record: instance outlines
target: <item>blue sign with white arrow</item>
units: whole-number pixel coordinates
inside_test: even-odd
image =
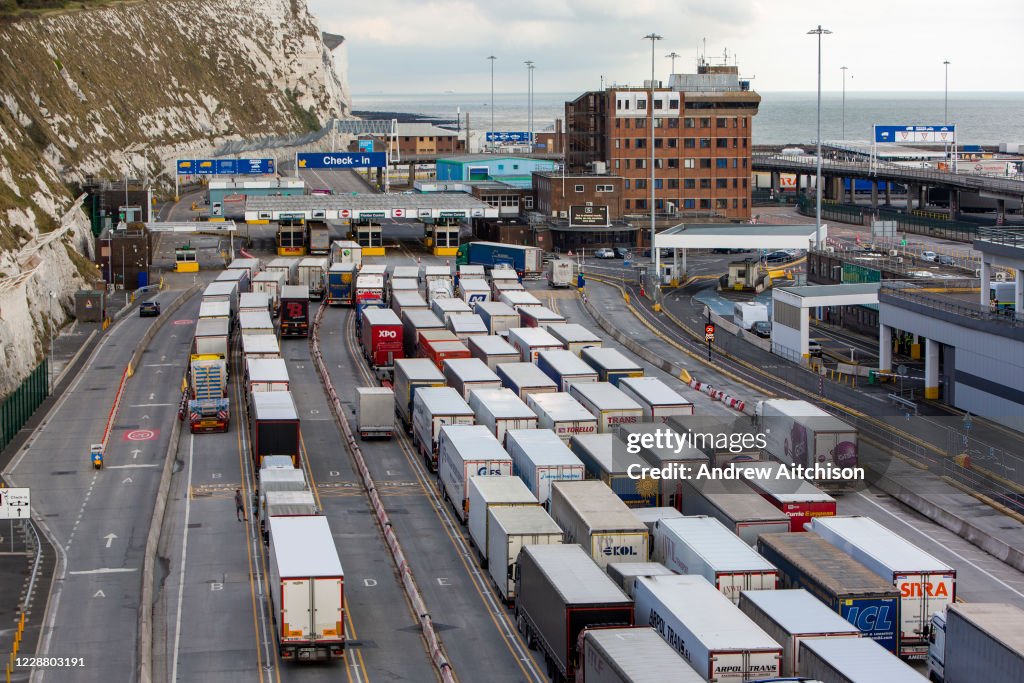
[[[486,132],[486,142],[493,142],[526,143],[530,142],[530,132],[490,131]]]
[[[250,159],[235,159],[224,158],[220,159],[178,159],[177,164],[177,175],[269,175],[275,173],[275,162],[274,158]]]
[[[342,169],[380,167],[387,165],[386,152],[329,153],[321,153],[298,153],[297,158],[297,165],[299,169]]]

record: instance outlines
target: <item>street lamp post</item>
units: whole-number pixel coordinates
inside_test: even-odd
[[[831,31],[818,25],[816,29],[812,29],[806,33],[817,35],[818,50],[817,71],[817,113],[816,158],[816,216],[815,247],[821,246],[821,212],[822,190],[822,161],[821,138],[821,36],[831,34]]]
[[[948,125],[948,68],[950,64],[950,60],[944,60],[943,64],[945,69],[944,98],[944,125]]]
[[[656,225],[655,212],[655,138],[654,123],[655,71],[655,43],[663,37],[653,32],[643,37],[651,41],[651,68],[650,95],[648,103],[650,135],[649,145],[650,149],[650,236],[652,259],[654,267],[654,279],[652,283],[652,300],[655,296],[654,291],[660,284],[660,270],[659,253],[655,244]]]
[[[490,114],[491,124],[490,129],[493,134],[494,130],[494,62],[497,58],[492,55],[486,59],[490,60],[491,68],[491,85],[490,108]],[[485,136],[485,143],[486,141],[486,134]]]
[[[667,55],[665,57],[671,59],[671,74],[675,74],[675,60],[681,56],[674,51]]]
[[[846,80],[848,67],[842,65],[841,69],[843,74],[842,87],[842,138],[845,142],[846,137],[845,134],[845,106],[846,84]]]
[[[531,154],[534,150],[534,144],[533,140],[534,136],[533,119],[533,71],[535,67],[533,61],[527,60],[526,62],[528,74],[528,127],[530,147]]]

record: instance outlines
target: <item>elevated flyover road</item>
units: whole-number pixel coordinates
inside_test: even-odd
[[[11,484],[32,488],[33,515],[58,551],[58,564],[46,609],[39,603],[28,618],[43,621],[43,632],[37,654],[41,657],[84,657],[84,665],[71,671],[52,669],[35,669],[32,680],[100,682],[135,680],[137,673],[136,648],[143,554],[170,429],[176,416],[184,358],[192,338],[188,328],[173,322],[197,317],[199,298],[194,296],[173,314],[167,308],[183,291],[165,291],[157,295],[168,319],[149,344],[132,378],[125,378],[128,362],[151,326],[158,324],[159,318],[140,318],[132,309],[106,333],[72,385],[11,463],[6,473]],[[90,445],[102,441],[122,378],[124,382],[119,408],[112,414],[103,470],[94,470],[90,461]]]

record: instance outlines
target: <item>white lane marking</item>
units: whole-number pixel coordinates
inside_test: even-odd
[[[105,469],[123,469],[146,468],[155,468],[163,465],[157,464],[130,464],[128,465],[117,465],[105,466]]]
[[[67,573],[73,575],[86,575],[105,574],[126,573],[138,571],[138,568],[99,568],[97,569],[89,570],[71,571]]]
[[[180,563],[179,583],[173,652],[171,681],[177,681],[177,675],[180,639],[184,582],[186,565],[191,496],[187,493],[191,491],[192,481],[192,465],[194,449],[194,435],[190,435],[189,446],[188,475],[185,498],[186,502],[183,529],[182,553]]]
[[[178,405],[174,403],[145,403],[141,404],[134,404],[129,407],[135,408],[146,407],[164,407]]]
[[[923,531],[917,528],[873,500],[862,492],[858,492],[859,497],[860,496],[876,507],[934,543],[942,546],[944,550],[987,576],[1019,597],[1024,598],[1024,593],[1017,590],[985,569],[953,550],[943,545]]]

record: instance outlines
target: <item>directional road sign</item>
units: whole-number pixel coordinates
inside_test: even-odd
[[[179,159],[176,166],[178,175],[269,175],[275,173],[275,160],[271,158],[237,159],[222,158],[224,159]]]
[[[486,134],[486,142],[493,142],[528,143],[530,138],[529,132],[494,131],[488,131]]]
[[[30,516],[30,488],[4,488],[0,490],[0,519],[28,519]]]
[[[321,153],[298,153],[297,158],[297,164],[300,169],[339,169],[382,167],[387,164],[385,152],[330,153]]]
[[[900,126],[884,125],[874,125],[875,142],[886,143],[952,143],[955,138],[955,125],[904,125]]]

